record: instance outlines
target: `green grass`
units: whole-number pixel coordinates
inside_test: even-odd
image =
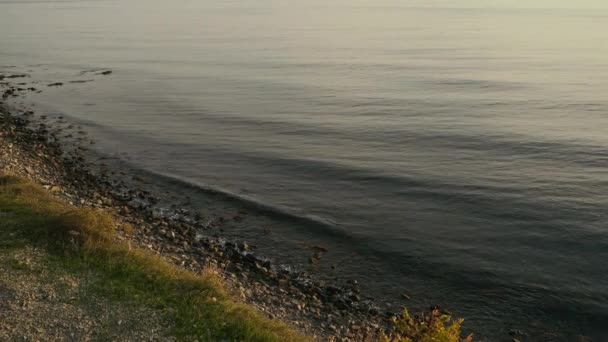
[[[134,301],[161,311],[171,326],[170,334],[179,340],[192,341],[216,341],[220,340],[239,341],[305,341],[309,340],[281,322],[264,318],[252,308],[234,301],[225,291],[220,280],[211,274],[197,275],[171,265],[162,258],[137,249],[130,249],[127,245],[114,242],[112,238],[116,224],[111,216],[103,212],[90,209],[78,209],[50,196],[40,187],[22,179],[10,176],[0,176],[0,235],[4,237],[0,242],[0,253],[30,245],[44,247],[60,267],[76,274],[91,270],[100,275],[91,285],[89,290],[117,301]],[[25,266],[15,263],[16,270]]]

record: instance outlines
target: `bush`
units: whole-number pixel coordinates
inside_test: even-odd
[[[385,342],[472,342],[472,334],[465,338],[461,338],[461,325],[464,319],[457,319],[453,320],[450,315],[443,312],[436,308],[432,308],[428,313],[423,314],[419,317],[412,317],[405,308],[402,317],[395,317],[393,320],[393,326],[394,330],[392,335],[384,338]]]

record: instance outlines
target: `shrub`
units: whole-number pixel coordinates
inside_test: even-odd
[[[464,319],[452,319],[451,315],[447,314],[436,308],[432,308],[428,313],[424,313],[419,317],[412,317],[405,308],[402,317],[397,317],[393,318],[393,326],[394,330],[392,335],[384,338],[385,342],[472,342],[472,334],[465,338],[461,338],[461,325]]]

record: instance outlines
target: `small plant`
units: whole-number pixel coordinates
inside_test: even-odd
[[[461,325],[464,319],[452,319],[451,315],[441,311],[439,308],[432,308],[429,312],[421,315],[420,317],[412,317],[405,308],[402,317],[393,317],[393,334],[384,338],[385,342],[473,342],[472,334],[465,338],[461,338]]]

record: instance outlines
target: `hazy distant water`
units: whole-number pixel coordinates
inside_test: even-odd
[[[576,9],[548,9],[549,2],[538,2],[527,8],[509,6],[509,1],[210,1],[17,1],[0,0],[0,65],[13,65],[42,81],[86,79],[83,69],[111,68],[113,75],[88,83],[47,90],[32,100],[88,123],[102,150],[111,153],[127,153],[134,162],[146,168],[247,196],[280,210],[289,210],[328,224],[310,230],[315,239],[323,239],[323,229],[344,232],[346,247],[381,266],[370,271],[365,264],[343,266],[388,296],[406,289],[423,303],[440,302],[468,318],[470,326],[495,340],[510,328],[555,330],[555,337],[580,333],[608,339],[608,7],[592,0]]]

